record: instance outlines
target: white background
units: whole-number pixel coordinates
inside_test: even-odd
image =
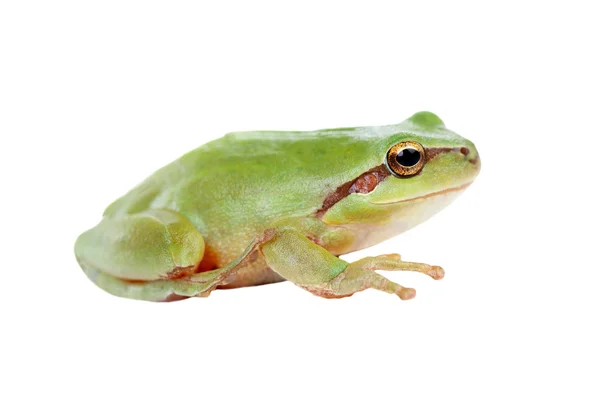
[[[397,2],[250,2],[10,1],[0,5],[0,74],[2,318],[0,370],[2,402],[184,402],[365,402],[474,402],[600,402],[598,218],[599,74],[598,50],[599,26],[593,2]],[[418,289],[418,297],[408,303],[380,292],[367,291],[342,300],[319,299],[289,283],[213,293],[212,297],[162,305],[116,298],[95,287],[78,268],[71,250],[76,236],[97,222],[105,206],[159,167],[198,146],[229,131],[261,129],[309,130],[318,128],[398,123],[420,109],[438,113],[450,128],[475,142],[482,156],[483,170],[474,185],[449,208],[414,230],[351,257],[399,252],[407,259],[444,265],[448,276],[438,283],[418,274],[388,273],[389,278]]]

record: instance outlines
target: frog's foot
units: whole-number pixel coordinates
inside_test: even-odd
[[[169,280],[139,281],[133,281],[121,279],[82,264],[82,268],[86,274],[97,286],[114,295],[133,299],[160,302],[167,302],[180,300],[195,296],[208,296],[211,290],[217,286],[215,284],[220,274],[219,270],[210,271],[192,275],[191,277]]]
[[[234,279],[238,269],[245,264],[244,256],[223,268],[193,274],[174,279],[163,279],[144,281],[122,279],[93,268],[80,261],[81,266],[86,274],[97,286],[114,295],[133,299],[160,302],[168,302],[182,300],[191,297],[208,297],[213,290],[220,286],[225,285]]]

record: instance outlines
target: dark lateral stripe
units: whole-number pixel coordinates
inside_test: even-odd
[[[441,154],[451,152],[459,152],[465,155],[465,156],[469,154],[469,149],[465,147],[460,148],[460,147],[453,148],[451,147],[435,147],[431,148],[425,148],[425,154],[426,162],[428,162],[436,157]]]
[[[331,192],[325,199],[321,208],[316,213],[317,217],[321,217],[326,213],[328,209],[347,196],[354,193],[369,193],[382,181],[390,174],[384,164],[382,164],[362,174],[357,178],[347,182],[338,187],[335,191]]]

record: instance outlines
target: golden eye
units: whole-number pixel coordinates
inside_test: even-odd
[[[413,141],[403,141],[391,147],[387,154],[386,163],[392,174],[398,177],[408,177],[413,176],[419,173],[425,164],[425,152],[422,145]]]

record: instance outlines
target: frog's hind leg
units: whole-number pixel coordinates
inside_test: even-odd
[[[198,273],[198,268],[204,254],[204,241],[202,236],[191,222],[179,213],[167,210],[151,210],[135,214],[113,217],[106,217],[95,227],[80,236],[75,245],[75,254],[80,265],[88,277],[101,288],[114,295],[142,300],[159,301],[170,301],[193,296],[206,296],[217,287],[226,285],[234,280],[238,270],[252,261],[258,245],[265,239],[261,237],[254,240],[239,258],[222,268]]]
[[[162,302],[174,301],[196,296],[201,297],[206,297],[217,287],[226,285],[236,278],[237,271],[253,260],[253,254],[262,240],[260,236],[251,243],[242,255],[225,267],[204,272],[196,273],[175,279],[162,279],[146,281],[135,281],[120,279],[105,272],[94,269],[80,259],[80,263],[87,276],[98,286],[113,295],[135,299]]]
[[[79,263],[89,277],[106,290],[114,294],[127,297],[146,296],[153,297],[161,295],[157,290],[182,289],[180,284],[174,283],[175,279],[185,277],[194,273],[204,255],[204,241],[202,236],[191,222],[179,213],[168,210],[149,210],[140,213],[104,218],[98,225],[82,234],[77,240],[75,246],[75,254]],[[145,284],[152,281],[157,282],[151,287]]]

